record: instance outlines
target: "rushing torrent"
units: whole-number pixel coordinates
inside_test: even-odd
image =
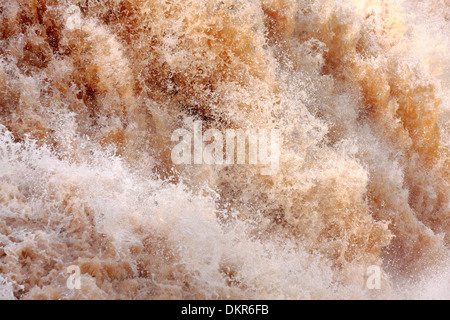
[[[448,0],[102,0],[0,0],[0,299],[331,299],[450,298],[450,151],[450,4]],[[206,128],[279,129],[282,141],[278,174],[263,176],[256,165],[174,165],[171,159],[172,133],[179,128],[189,128],[200,119]],[[369,266],[381,267],[381,289],[372,291],[366,284]],[[67,267],[79,266],[82,288],[74,291],[67,286]]]

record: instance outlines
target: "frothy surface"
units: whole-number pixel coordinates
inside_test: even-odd
[[[449,249],[450,240],[449,169],[449,32],[450,5],[445,1],[323,0],[207,0],[159,1],[7,0],[0,3],[0,299],[329,299],[450,298]],[[191,127],[194,120],[202,120],[206,127],[280,129],[282,140],[279,173],[265,177],[253,166],[174,166],[170,157],[172,131]],[[365,285],[367,266],[380,265],[383,271],[382,290],[368,290]],[[81,267],[82,290],[68,290],[66,268],[72,264]]]

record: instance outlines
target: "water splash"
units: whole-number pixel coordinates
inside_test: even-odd
[[[408,1],[248,0],[201,1],[90,1],[16,0],[0,2],[0,134],[0,297],[28,299],[167,298],[227,299],[232,298],[312,299],[347,298],[435,298],[448,296],[448,247],[450,239],[449,190],[448,18],[450,9],[446,1],[433,1],[426,5]],[[206,128],[277,128],[283,135],[279,174],[265,177],[253,166],[174,166],[170,159],[172,131],[191,127],[194,120],[202,120]],[[373,292],[365,286],[367,266],[382,266],[382,290]],[[73,291],[66,288],[67,266],[79,265],[82,276],[82,289]]]

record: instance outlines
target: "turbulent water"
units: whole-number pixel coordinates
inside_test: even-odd
[[[0,298],[16,299],[450,299],[450,151],[450,2],[446,0],[165,0],[0,0]],[[200,119],[205,128],[278,129],[282,140],[278,174],[262,176],[257,165],[173,165],[171,133],[180,128],[190,129]],[[374,290],[367,285],[369,266],[381,267],[381,288]],[[79,266],[81,274],[81,289],[69,289],[67,267]]]

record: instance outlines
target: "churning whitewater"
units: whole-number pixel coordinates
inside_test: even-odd
[[[450,1],[444,0],[43,0],[0,0],[0,299],[450,299],[450,150]],[[201,121],[203,130],[262,130],[279,133],[279,157],[275,174],[263,175],[259,164],[174,164],[172,135],[178,130],[191,131],[194,124]],[[79,288],[70,287],[68,270],[79,270]],[[379,287],[370,286],[368,270],[380,270]]]

